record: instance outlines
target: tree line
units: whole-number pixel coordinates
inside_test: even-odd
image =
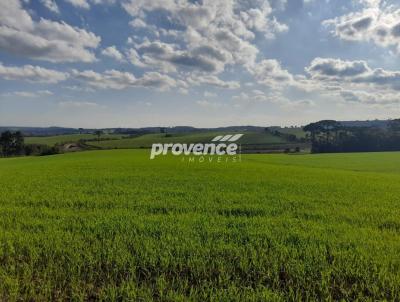
[[[354,152],[366,152],[389,151],[400,151],[400,118],[389,122],[387,127],[353,127],[343,126],[341,123],[334,120],[323,120],[315,123],[311,123],[302,129],[307,132],[312,145],[312,153]]]
[[[13,132],[9,131],[5,131],[0,134],[0,156],[5,157],[15,156],[32,155],[48,155],[60,153],[57,147],[50,147],[46,145],[38,144],[25,144],[24,135],[19,131]]]

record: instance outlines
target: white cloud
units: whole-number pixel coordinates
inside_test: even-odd
[[[84,82],[93,87],[103,89],[124,89],[128,87],[133,86],[136,81],[135,75],[127,72],[123,72],[115,70],[108,70],[101,74],[90,70],[83,71],[73,70],[72,72],[72,76],[77,79]]]
[[[66,108],[76,109],[89,108],[87,109],[94,108],[105,108],[105,106],[99,105],[100,104],[94,102],[80,101],[63,101],[58,103],[58,106],[65,109]]]
[[[341,39],[351,41],[358,41],[371,42],[382,47],[394,47],[399,54],[400,52],[400,10],[391,5],[387,5],[386,2],[373,0],[367,0],[360,2],[364,4],[364,8],[360,11],[356,12],[352,12],[346,15],[324,21],[323,24],[329,27],[333,28],[333,34]]]
[[[25,98],[37,98],[39,97],[50,96],[54,94],[51,91],[47,90],[40,90],[38,91],[33,92],[29,91],[16,91],[2,94],[2,96],[7,97],[11,97],[13,96]]]
[[[213,98],[217,96],[217,94],[212,92],[206,91],[204,93],[204,97],[209,98]]]
[[[106,48],[102,51],[102,55],[112,58],[118,61],[122,62],[125,60],[123,54],[115,47],[117,46],[111,46]]]
[[[275,35],[275,33],[280,33],[288,31],[288,26],[284,24],[278,22],[275,17],[270,17],[272,9],[268,2],[263,2],[260,7],[254,8],[250,8],[246,11],[241,11],[240,14],[241,20],[245,23],[247,28],[260,32],[263,32],[267,38],[273,38]]]
[[[83,9],[88,9],[90,8],[90,4],[110,4],[108,5],[115,4],[116,2],[116,0],[64,0],[67,2],[76,7]]]
[[[152,87],[157,88],[161,90],[166,90],[177,86],[177,81],[174,79],[166,75],[161,74],[157,72],[149,72],[147,73],[146,73],[140,78],[136,81],[135,86]]]
[[[310,77],[302,81],[307,82],[323,94],[325,93],[330,95],[337,96],[342,100],[349,102],[354,102],[361,103],[365,105],[391,105],[400,103],[399,95],[400,87],[400,71],[391,71],[378,68],[376,69],[370,68],[365,61],[344,61],[339,59],[325,58],[315,58],[306,69]]]
[[[16,91],[18,92],[14,92],[13,95],[20,97],[29,98],[33,98],[37,97],[37,94],[36,94],[32,92],[20,91]]]
[[[54,70],[48,69],[41,67],[37,66],[27,65],[19,67],[11,66],[5,66],[0,62],[0,78],[8,80],[23,80],[31,82],[46,83],[57,83],[65,80],[68,78],[68,74]]]
[[[55,13],[59,13],[59,9],[56,2],[53,0],[40,0],[40,1],[46,8]]]
[[[313,100],[305,99],[301,99],[299,100],[295,100],[287,102],[284,102],[281,107],[282,108],[298,112],[299,110],[303,111],[311,108],[315,106],[315,102]]]
[[[157,72],[148,72],[138,79],[132,74],[128,72],[123,72],[115,70],[108,70],[102,73],[98,73],[91,70],[82,71],[72,70],[72,75],[74,78],[85,83],[91,87],[99,89],[114,89],[119,90],[134,87],[152,87],[161,90],[165,90],[178,86],[178,82],[172,78],[166,75],[163,75]]]
[[[34,59],[43,60],[57,63],[60,62],[92,62],[96,60],[94,53],[90,50],[97,48],[101,39],[94,34],[83,29],[71,26],[63,22],[56,22],[41,18],[39,21],[34,21],[28,13],[23,9],[19,0],[4,0],[0,12],[0,49],[9,53]]]
[[[90,7],[90,6],[87,0],[64,0],[66,1],[73,5],[73,6],[85,9],[89,9]]]
[[[73,91],[84,92],[94,92],[96,91],[92,88],[85,85],[72,85],[70,86],[63,86],[63,88]]]
[[[147,25],[143,20],[139,18],[137,18],[133,19],[129,24],[133,27],[140,28],[146,28],[147,26]]]
[[[142,57],[137,59],[145,63],[150,67],[154,67],[166,71],[171,71],[175,72],[179,69],[184,70],[192,70],[209,73],[220,72],[223,70],[225,57],[224,53],[210,46],[197,47],[190,51],[180,49],[177,45],[158,41],[152,42],[146,41],[136,47],[135,53],[141,53]]]
[[[371,69],[365,61],[345,61],[337,59],[327,58],[316,58],[311,62],[310,66],[305,69],[310,74],[313,79],[330,82],[351,83],[354,85],[361,84],[366,84],[376,86],[381,86],[389,89],[400,90],[400,71],[391,71],[378,68],[379,69]]]
[[[310,65],[306,70],[314,78],[326,79],[341,78],[345,78],[357,76],[365,73],[370,72],[370,69],[365,61],[344,61],[339,59],[325,58],[320,58],[318,57],[313,60]]]
[[[132,48],[127,51],[126,55],[130,63],[138,67],[145,68],[147,65],[144,63],[135,49]]]
[[[237,68],[243,68],[255,77],[258,83],[270,86],[275,89],[296,84],[291,74],[280,66],[279,62],[265,59],[257,60],[260,53],[256,44],[256,37],[272,39],[277,34],[287,31],[288,27],[284,24],[279,23],[273,15],[274,9],[270,2],[265,0],[207,0],[190,2],[177,0],[128,0],[122,5],[133,18],[130,24],[142,34],[142,38],[129,38],[129,44],[133,46],[126,54],[130,62],[137,67],[155,70],[171,76],[177,79],[182,79],[191,86],[208,85],[226,89],[239,89],[241,84],[237,81],[222,81],[219,75],[225,72],[231,72]],[[165,18],[170,24],[167,29],[154,22],[155,15],[159,19]],[[143,36],[143,30],[147,30],[147,35]],[[284,3],[278,6],[275,0],[275,7],[281,7]]]
[[[220,108],[224,106],[224,104],[218,102],[206,100],[200,100],[196,101],[196,104],[201,107],[207,108],[211,108],[216,109]]]
[[[222,80],[216,76],[212,75],[202,75],[204,76],[200,76],[192,77],[187,79],[188,83],[195,86],[198,85],[208,85],[220,88],[229,89],[236,89],[240,88],[240,83],[237,81],[226,81]]]
[[[241,106],[250,103],[255,103],[266,102],[271,103],[280,104],[292,103],[290,100],[285,97],[282,93],[282,91],[275,90],[263,91],[255,89],[254,90],[247,92],[241,92],[240,94],[232,96],[232,100],[236,102],[236,106]]]
[[[254,43],[255,36],[260,33],[269,38],[273,37],[277,33],[287,31],[287,26],[281,24],[271,15],[273,10],[268,1],[260,0],[245,1],[239,0],[207,0],[195,2],[189,2],[177,0],[130,0],[123,3],[123,7],[133,18],[131,25],[140,29],[145,28],[150,30],[155,35],[144,38],[141,43],[133,43],[133,64],[140,65],[170,73],[216,74],[226,71],[227,67],[241,65],[246,67],[255,65],[257,56],[259,52]],[[153,23],[150,16],[154,13],[165,17],[176,29],[167,29]],[[171,39],[177,41],[171,43]]]
[[[254,76],[258,82],[258,83],[275,88],[293,83],[293,77],[287,70],[283,69],[278,61],[274,60],[262,60],[262,61],[249,68],[249,70]]]
[[[15,0],[2,0],[2,6],[0,12],[0,26],[6,26],[12,28],[18,28],[22,30],[29,30],[33,28],[34,24],[33,20],[30,16],[26,11],[22,9],[20,1]]]
[[[385,105],[383,106],[392,105],[399,105],[400,101],[399,100],[399,95],[396,93],[389,93],[375,92],[373,93],[364,91],[352,90],[343,90],[339,92],[343,99],[348,102],[362,103],[368,105]]]

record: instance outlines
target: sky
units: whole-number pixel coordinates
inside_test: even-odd
[[[118,127],[179,126],[214,127],[232,125],[286,126],[301,125],[324,119],[353,120],[398,118],[400,114],[400,1],[360,0],[14,0],[0,0],[0,126],[57,126],[95,128]]]

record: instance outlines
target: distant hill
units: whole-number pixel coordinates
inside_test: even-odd
[[[123,134],[132,135],[139,135],[159,133],[169,133],[173,134],[186,133],[213,132],[260,132],[265,131],[265,127],[251,126],[234,126],[211,128],[197,128],[189,126],[177,126],[173,127],[153,127],[131,128],[106,128],[100,129],[105,133]],[[0,127],[0,133],[7,130],[16,131],[21,131],[26,136],[51,136],[62,135],[85,134],[92,134],[99,129],[53,127],[27,127],[9,126]]]
[[[8,130],[13,131],[20,131],[26,136],[51,136],[60,135],[75,134],[79,133],[79,130],[74,128],[52,127],[20,127],[8,126],[10,127],[4,126],[6,127],[0,127],[0,132],[3,132]]]
[[[350,127],[367,127],[382,128],[386,128],[388,125],[390,121],[391,120],[373,120],[371,121],[344,121],[340,122],[343,126]]]
[[[172,134],[187,133],[218,132],[263,132],[267,128],[285,133],[292,133],[297,135],[301,135],[302,127],[286,127],[272,126],[264,127],[247,125],[249,126],[233,126],[210,128],[197,128],[189,126],[161,127],[124,128],[104,128],[99,130],[101,130],[106,133],[133,135],[139,135],[161,133],[170,133]],[[0,128],[0,133],[7,130],[20,131],[26,136],[52,136],[61,135],[84,134],[92,134],[99,129],[82,128],[47,127],[32,127],[4,126]],[[374,127],[385,128],[391,120],[371,120],[369,121],[341,121],[340,123],[345,126],[352,127]]]
[[[226,128],[222,131],[206,130],[201,130],[195,129],[191,131],[171,133],[170,129],[159,129],[167,132],[147,133],[155,129],[147,129],[141,134],[130,134],[110,133],[109,129],[99,136],[92,134],[72,134],[49,136],[31,136],[25,137],[26,144],[33,144],[46,145],[50,147],[55,146],[65,146],[72,143],[79,145],[81,149],[134,149],[151,148],[152,144],[157,143],[205,143],[209,142],[216,136],[229,134],[240,133],[245,134],[239,141],[242,151],[248,153],[282,152],[286,150],[309,150],[309,144],[304,138],[305,133],[299,128],[279,128],[281,131],[262,128],[236,128],[232,127]]]

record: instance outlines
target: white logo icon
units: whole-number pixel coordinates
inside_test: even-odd
[[[235,142],[239,140],[244,134],[233,134],[231,135],[221,135],[216,137],[211,140],[211,143],[206,143],[184,144],[178,143],[174,144],[170,143],[165,144],[157,143],[153,144],[151,150],[150,159],[154,159],[156,156],[169,154],[168,153],[170,150],[172,154],[177,156],[182,155],[216,155],[220,156],[224,155],[228,155],[232,156],[237,154],[239,147]]]

